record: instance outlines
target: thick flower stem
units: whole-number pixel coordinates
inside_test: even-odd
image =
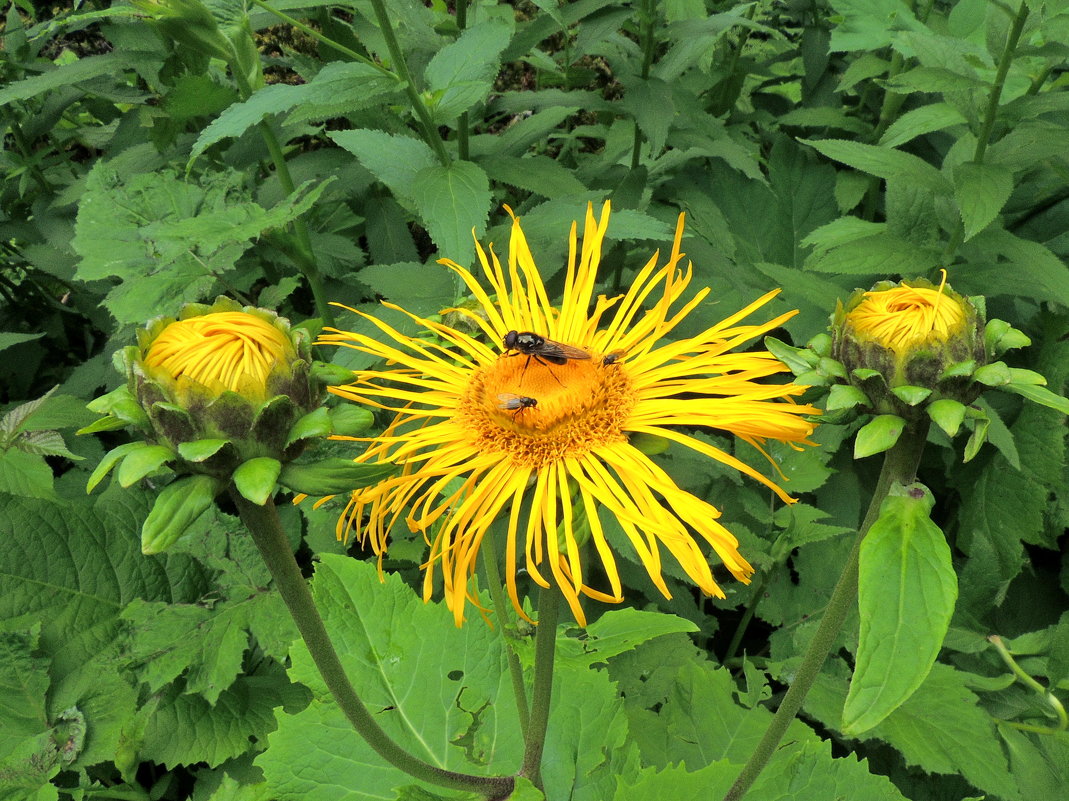
[[[512,792],[514,781],[513,777],[467,775],[439,768],[415,757],[393,741],[380,726],[356,692],[346,674],[312,598],[309,588],[294,558],[272,501],[262,507],[251,503],[234,491],[231,495],[241,516],[264,560],[328,689],[355,729],[380,756],[392,765],[416,778],[438,786],[475,793],[489,799],[503,799]]]
[[[497,618],[497,625],[503,642],[517,709],[518,719],[523,739],[527,740],[530,716],[530,709],[527,697],[522,667],[511,640],[516,628],[509,611],[509,605],[504,597],[496,543],[491,531],[484,539],[481,551],[489,583],[492,602]]]
[[[878,518],[881,505],[894,483],[907,484],[914,479],[927,436],[928,424],[925,420],[906,429],[895,446],[886,453],[880,475],[864,520],[857,534],[850,554],[795,678],[783,699],[762,739],[751,755],[736,781],[725,796],[723,801],[739,801],[752,785],[776,750],[788,727],[800,710],[827,657],[839,636],[844,622],[856,603],[858,587],[858,569],[860,545],[868,530]]]
[[[981,128],[978,135],[973,160],[978,163],[983,161],[997,114],[998,108],[1008,72],[1013,60],[1029,11],[1028,3],[1022,0],[1007,37],[1006,43],[998,65]]]
[[[527,777],[536,787],[542,790],[541,763],[549,717],[552,691],[555,649],[561,594],[559,589],[554,586],[540,590],[538,608],[539,615],[535,646],[534,679],[533,683],[531,715],[526,737],[524,758],[520,774]]]

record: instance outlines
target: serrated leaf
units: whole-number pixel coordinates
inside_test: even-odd
[[[845,140],[810,140],[800,139],[802,143],[810,145],[829,158],[839,161],[849,166],[885,180],[900,179],[924,187],[938,196],[949,195],[951,187],[947,179],[936,168],[914,155],[894,149]]]
[[[530,155],[523,157],[500,155],[491,155],[478,159],[478,163],[492,180],[529,191],[547,198],[558,198],[570,195],[582,195],[588,191],[585,185],[578,179],[574,173],[555,160],[544,155]]]
[[[933,248],[920,247],[892,234],[884,232],[876,235],[855,240],[813,255],[806,262],[806,268],[818,272],[855,275],[888,274],[903,274],[907,275],[924,274],[940,263],[941,255]]]
[[[675,110],[671,85],[659,78],[651,77],[644,80],[636,76],[629,78],[622,76],[621,80],[626,90],[622,104],[623,110],[633,118],[649,144],[650,152],[655,158],[662,151],[675,115]]]
[[[447,124],[476,104],[482,102],[490,92],[499,69],[500,57],[512,34],[512,27],[499,18],[492,17],[481,21],[464,30],[455,41],[438,50],[427,66],[425,72],[428,87],[436,98],[430,109],[438,124]]]
[[[954,125],[967,124],[966,118],[954,107],[946,103],[932,103],[908,111],[897,118],[887,129],[879,142],[879,146],[892,148],[902,145],[919,136],[941,130]]]
[[[7,493],[14,496],[42,499],[56,499],[53,487],[53,472],[42,456],[27,453],[12,447],[0,452],[0,494]]]
[[[0,332],[0,351],[18,344],[39,339],[46,335],[43,333],[29,334],[25,334],[10,332]]]
[[[416,181],[417,173],[436,164],[437,160],[432,151],[424,142],[410,137],[390,134],[374,130],[359,129],[329,133],[329,135],[337,144],[357,157],[361,164],[392,191],[395,197],[411,209],[416,209],[416,199],[422,190]]]
[[[3,732],[0,736],[0,764],[10,752],[9,746],[13,746],[15,738],[30,737],[48,730],[47,711],[45,701],[49,683],[48,670],[50,659],[35,653],[37,635],[18,632],[1,632],[0,637],[0,719],[4,723]]]
[[[585,638],[581,640],[567,638],[558,643],[558,659],[571,664],[587,667],[600,663],[655,638],[669,634],[694,632],[699,629],[693,622],[668,614],[630,609],[609,611],[587,628]]]
[[[448,166],[431,166],[419,171],[413,179],[418,189],[415,205],[441,255],[463,264],[469,263],[474,253],[473,232],[476,239],[485,233],[491,201],[488,178],[482,169],[472,162],[456,161]]]
[[[842,730],[851,736],[872,728],[907,700],[929,673],[945,638],[957,596],[957,582],[950,551],[942,532],[928,517],[935,498],[922,485],[893,488],[881,507],[880,515],[862,542],[859,567],[859,611],[861,623],[856,665],[844,709]]]
[[[1006,168],[996,164],[986,163],[966,162],[955,166],[953,171],[954,193],[965,229],[965,240],[967,241],[988,226],[1000,212],[1014,189],[1013,174]]]
[[[33,76],[8,84],[6,88],[0,90],[0,106],[7,105],[15,101],[26,100],[41,94],[64,87],[70,86],[124,69],[129,63],[129,54],[119,51],[110,53],[88,56]]]
[[[42,456],[60,456],[74,461],[78,461],[84,458],[73,453],[68,449],[62,436],[56,431],[47,431],[36,430],[24,432],[14,440],[13,446],[26,453]]]
[[[859,459],[886,451],[895,445],[905,428],[905,422],[899,416],[886,414],[876,416],[858,431],[855,439],[854,458]]]

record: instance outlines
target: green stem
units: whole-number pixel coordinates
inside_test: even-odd
[[[512,643],[516,625],[512,619],[504,593],[495,539],[490,531],[484,538],[481,549],[490,589],[492,603],[497,616],[498,626],[504,646],[522,735],[526,743],[529,727],[530,713],[522,667]]]
[[[296,241],[296,248],[287,254],[292,258],[307,281],[312,292],[318,317],[328,326],[334,326],[334,318],[314,254],[308,229],[303,219],[299,217],[291,221]],[[295,188],[280,142],[266,120],[259,122],[257,127],[266,146],[282,188],[287,196],[293,196]],[[247,100],[253,92],[253,88],[245,77],[237,63],[232,63],[230,67],[243,99]]]
[[[655,42],[654,32],[656,0],[642,0],[641,8],[642,22],[641,34],[643,50],[643,60],[640,74],[643,81],[648,79],[652,65]],[[634,138],[631,162],[631,169],[636,170],[640,164],[641,147],[643,136],[636,119],[634,130]]]
[[[542,789],[541,763],[549,717],[552,689],[555,649],[561,594],[556,586],[540,589],[538,607],[539,615],[535,646],[534,675],[531,714],[525,745],[523,765],[519,774],[528,778],[538,789]]]
[[[272,14],[323,44],[348,56],[354,60],[372,67],[388,75],[394,75],[391,71],[369,58],[331,39],[320,32],[308,26],[296,19],[268,5],[262,0],[250,0],[253,4]]]
[[[273,502],[261,507],[250,502],[236,492],[230,492],[242,518],[262,556],[289,611],[328,689],[354,728],[381,757],[395,767],[416,778],[442,787],[476,793],[490,799],[506,798],[514,788],[513,777],[468,775],[447,770],[430,764],[407,752],[389,737],[359,697],[349,680],[314,603],[310,590],[294,558]]]
[[[457,136],[458,158],[462,160],[469,160],[469,114],[466,110],[459,116],[457,124]],[[459,30],[464,31],[467,25],[467,14],[468,4],[467,0],[456,0],[456,23]]]
[[[995,634],[987,638],[993,644],[1000,656],[1017,678],[1039,695],[1046,705],[1050,707],[1059,722],[1058,728],[1047,728],[1018,723],[1011,721],[1002,721],[1008,725],[1030,731],[1040,731],[1046,733],[1053,733],[1059,731],[1065,731],[1069,726],[1069,718],[1061,701],[1051,692],[1021,668],[1017,663],[1000,637]]]
[[[34,160],[34,154],[25,137],[24,133],[18,123],[12,120],[9,125],[16,147],[28,164],[28,170],[31,176],[45,195],[53,195],[53,190],[44,174]]]
[[[742,639],[753,617],[773,573],[779,567],[778,563],[770,566],[768,570],[764,572],[753,586],[751,596],[743,615],[736,628],[723,660],[725,662],[734,658],[741,644]]]
[[[998,65],[996,74],[975,149],[973,160],[978,163],[982,162],[988,145],[1008,71],[1012,62],[1025,23],[1029,13],[1027,2],[1022,1],[1019,10],[1013,21],[1007,40]]]
[[[929,423],[925,422],[906,429],[896,445],[886,453],[880,475],[864,520],[855,539],[850,555],[833,592],[817,630],[804,656],[795,678],[783,699],[762,739],[751,755],[736,781],[725,796],[723,801],[740,801],[775,752],[789,725],[799,712],[829,653],[840,635],[843,624],[856,602],[858,583],[858,563],[861,542],[871,526],[878,519],[880,507],[894,483],[908,484],[914,479],[926,438]]]
[[[389,51],[395,71],[405,84],[405,90],[423,129],[425,140],[435,152],[443,166],[449,166],[451,161],[443,141],[434,124],[409,71],[383,0],[371,0],[375,15]]]

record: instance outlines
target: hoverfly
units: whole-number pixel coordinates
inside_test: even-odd
[[[610,366],[616,363],[626,355],[623,350],[616,350],[604,356],[602,360],[602,366]]]
[[[518,332],[514,330],[507,332],[503,340],[503,345],[508,355],[513,351],[527,355],[529,359],[533,358],[543,364],[565,365],[568,360],[584,360],[592,358],[590,354],[576,347],[551,340],[532,332]]]
[[[508,411],[512,411],[516,414],[530,408],[536,407],[538,402],[536,398],[509,393],[500,393],[497,397],[499,402],[497,408]]]

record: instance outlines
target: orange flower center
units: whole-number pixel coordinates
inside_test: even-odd
[[[505,453],[519,466],[537,469],[566,458],[579,456],[597,447],[627,440],[622,428],[636,401],[625,364],[618,362],[606,364],[598,354],[587,360],[570,359],[563,365],[551,364],[521,353],[501,356],[492,364],[475,370],[459,406],[457,420],[472,433],[475,446],[482,452]]]
[[[216,394],[228,390],[261,400],[265,399],[267,377],[276,366],[289,363],[294,355],[293,347],[283,332],[258,316],[242,312],[217,312],[177,321],[167,326],[150,345],[144,359],[146,365],[181,384],[184,380],[196,382]]]

